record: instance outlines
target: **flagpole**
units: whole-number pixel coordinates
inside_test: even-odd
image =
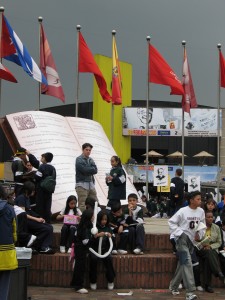
[[[77,31],[77,77],[76,75],[77,79],[76,91],[75,108],[75,117],[78,117],[78,112],[79,96],[79,33],[81,29],[81,25],[77,25],[76,27]]]
[[[218,93],[217,110],[217,202],[221,201],[220,200],[219,198],[220,176],[220,105],[221,91],[220,86],[221,88],[221,72],[220,67],[221,69],[220,62],[220,54],[219,57],[219,62],[218,79]],[[219,55],[221,51],[221,44],[220,44],[217,45],[218,50]]]
[[[184,181],[184,150],[185,146],[184,141],[184,110],[182,107],[182,178]],[[186,46],[186,41],[182,41],[183,51],[183,58],[184,58]],[[183,68],[182,70],[182,75],[183,73]]]
[[[149,195],[149,175],[148,171],[149,165],[148,161],[149,155],[148,156],[149,147],[149,109],[150,91],[150,54],[151,56],[150,49],[150,43],[151,37],[149,36],[146,37],[147,45],[147,85],[147,90],[146,109],[146,163],[146,196],[148,201]]]
[[[41,40],[40,42],[41,34],[41,26],[43,19],[44,18],[40,16],[38,17],[39,25],[39,67],[41,71],[41,58],[40,54],[41,48]],[[39,82],[38,87],[39,91],[38,92],[38,112],[40,109],[41,93],[41,82]]]
[[[1,41],[2,35],[2,21],[4,10],[5,10],[4,7],[0,7],[1,22],[0,23],[0,41]],[[0,116],[2,116],[2,81],[0,78]],[[2,49],[1,48],[1,43],[0,44],[0,54]],[[1,57],[1,61],[2,63],[2,59]]]
[[[110,137],[111,141],[111,145],[113,146],[114,142],[114,105],[112,100],[111,113],[111,139]],[[112,30],[112,46],[113,44],[113,39],[114,39],[116,34],[116,30]],[[112,73],[113,71],[113,58],[112,60]],[[112,57],[114,54],[113,52],[114,50],[112,47]],[[112,80],[112,85],[113,83],[113,78]],[[112,75],[113,77],[113,72]],[[112,88],[113,90],[113,87]]]

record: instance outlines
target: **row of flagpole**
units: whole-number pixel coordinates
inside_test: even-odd
[[[0,31],[1,33],[1,59],[3,58],[14,62],[21,66],[29,75],[39,82],[38,105],[38,109],[40,109],[40,100],[41,94],[53,96],[60,99],[64,102],[65,98],[50,48],[42,24],[42,17],[38,17],[39,25],[39,30],[40,70],[32,58],[4,15],[4,8],[0,7],[0,12],[2,19]],[[182,167],[184,167],[184,113],[190,113],[190,108],[197,106],[190,70],[188,63],[186,49],[186,42],[182,41],[183,51],[183,78],[181,83],[178,77],[159,52],[150,42],[150,37],[147,37],[148,48],[147,79],[146,124],[146,129],[148,129],[149,119],[150,84],[152,83],[170,86],[172,95],[182,95]],[[112,103],[111,124],[111,141],[113,145],[114,113],[114,105],[118,105],[122,104],[121,86],[121,76],[117,49],[115,39],[116,31],[112,30],[112,97],[107,89],[107,85],[103,75],[96,62],[88,46],[81,33],[81,26],[77,24],[77,65],[75,111],[75,116],[78,116],[79,94],[79,73],[85,72],[94,74],[100,93],[104,101]],[[221,51],[221,45],[218,43],[219,57],[219,71],[218,94],[218,132],[217,155],[218,175],[220,166],[220,88],[225,86],[225,61]],[[16,80],[9,70],[1,65],[1,67],[0,78],[10,81],[16,82]],[[148,160],[149,136],[148,130],[146,130],[146,170],[148,170]],[[1,96],[1,82],[0,84],[0,98]],[[1,97],[0,99],[0,113],[1,111]]]

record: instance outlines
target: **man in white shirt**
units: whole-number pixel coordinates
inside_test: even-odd
[[[204,235],[204,230],[196,231],[196,228],[201,221],[205,224],[205,215],[204,210],[200,208],[201,202],[201,194],[198,190],[190,194],[190,199],[188,200],[189,206],[181,208],[177,213],[170,218],[168,222],[171,234],[175,239],[178,258],[178,262],[176,270],[173,279],[171,280],[169,288],[174,296],[179,294],[178,287],[182,279],[186,290],[186,300],[190,300],[197,299],[197,296],[192,292],[196,290],[195,283],[192,265],[191,254],[194,249],[194,244],[201,239]]]

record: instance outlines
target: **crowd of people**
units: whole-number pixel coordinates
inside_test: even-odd
[[[97,268],[99,259],[103,261],[109,291],[114,288],[114,281],[116,274],[112,262],[112,255],[132,253],[136,255],[144,254],[145,241],[144,216],[149,217],[169,218],[171,248],[178,259],[177,269],[169,287],[173,295],[179,294],[178,286],[182,283],[186,290],[186,300],[196,299],[194,289],[203,290],[203,284],[206,291],[212,293],[211,280],[212,273],[224,281],[225,267],[225,260],[222,249],[225,253],[225,210],[218,211],[216,202],[210,196],[203,199],[201,193],[197,191],[188,194],[184,192],[184,185],[181,168],[176,170],[175,177],[171,179],[170,197],[155,197],[148,200],[145,194],[141,196],[142,200],[146,205],[146,209],[138,203],[139,199],[138,194],[132,193],[126,198],[126,176],[119,157],[115,155],[111,157],[111,167],[105,178],[105,183],[108,187],[108,202],[105,208],[96,205],[98,201],[94,176],[99,170],[90,155],[93,147],[90,143],[84,143],[82,147],[82,154],[75,159],[75,185],[76,195],[70,195],[65,201],[65,205],[55,218],[61,223],[60,253],[69,253],[71,258],[75,257],[75,263],[71,285],[78,293],[85,294],[89,292],[84,286],[84,278],[87,267],[87,253],[89,257],[89,270],[90,288],[93,290],[97,289]],[[0,224],[3,220],[1,213],[2,208],[9,210],[8,229],[11,238],[7,242],[6,251],[12,251],[11,255],[15,255],[15,245],[32,248],[33,254],[52,254],[53,228],[51,221],[51,213],[52,197],[56,183],[57,175],[56,170],[52,164],[53,154],[48,152],[42,154],[40,161],[25,148],[21,148],[16,151],[12,165],[15,184],[15,193],[6,196],[1,186],[0,193]],[[6,269],[0,264],[0,291],[2,285],[9,282],[9,271],[17,267],[16,262]],[[127,205],[121,206],[121,200],[127,199]],[[0,246],[6,242],[0,239]],[[204,224],[200,230],[199,224]]]

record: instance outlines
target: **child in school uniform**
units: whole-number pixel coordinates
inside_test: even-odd
[[[108,283],[108,289],[111,290],[114,288],[114,284],[115,272],[113,266],[111,254],[104,258],[98,258],[95,254],[91,253],[90,254],[90,274],[89,272],[90,278],[90,287],[93,291],[97,289],[97,265],[100,259],[101,260],[102,260],[105,268],[106,270],[106,276]],[[109,249],[110,246],[109,241],[109,237],[112,237],[112,231],[109,225],[109,221],[108,212],[107,212],[103,210],[98,213],[97,218],[97,224],[96,224],[98,231],[98,233],[94,235],[94,238],[92,243],[91,246],[97,253],[98,251],[99,241],[100,237],[103,237],[102,244],[102,254],[106,253]]]
[[[133,193],[128,195],[128,204],[126,208],[124,210],[125,217],[126,219],[126,223],[129,227],[128,243],[130,247],[132,252],[135,254],[143,254],[145,239],[145,232],[143,224],[144,223],[143,216],[143,209],[137,204],[138,202],[138,198],[136,194]]]
[[[118,250],[116,249],[115,240],[116,239],[113,239],[114,245],[113,249],[112,254],[118,254],[116,253],[123,254],[127,254],[128,231],[128,227],[125,223],[125,217],[123,213],[122,208],[120,203],[116,202],[111,206],[111,210],[109,213],[109,224],[112,228],[113,234],[117,234],[119,235],[119,239]]]
[[[66,202],[66,206],[59,214],[56,218],[58,220],[63,220],[64,218],[64,223],[61,230],[60,250],[61,254],[66,252],[66,246],[68,246],[68,250],[67,253],[71,253],[71,247],[74,240],[74,235],[77,228],[77,224],[79,220],[82,213],[78,207],[77,209],[77,200],[76,196],[72,195],[70,195],[67,200]],[[72,218],[69,222],[68,218],[65,218],[65,216],[77,216],[77,218],[73,220]]]
[[[81,216],[80,222],[78,226],[75,238],[75,266],[73,272],[72,280],[70,286],[74,287],[76,292],[82,294],[87,294],[88,290],[84,288],[84,279],[86,268],[86,258],[91,242],[92,237],[91,230],[93,226],[94,212],[91,208],[85,210],[84,211]]]

